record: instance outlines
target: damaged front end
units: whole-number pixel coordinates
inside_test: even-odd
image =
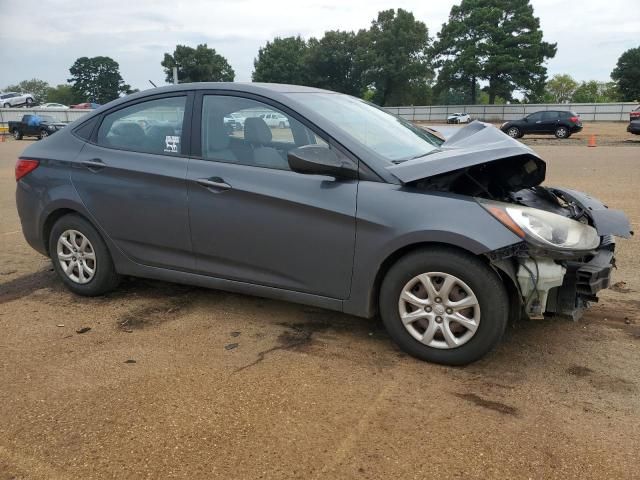
[[[530,318],[540,318],[546,315],[558,315],[578,319],[590,302],[597,302],[597,291],[609,287],[612,270],[615,266],[615,236],[629,238],[633,233],[624,212],[610,209],[600,201],[584,193],[562,188],[540,186],[545,177],[546,163],[526,146],[502,133],[491,125],[474,122],[446,141],[439,151],[424,157],[389,167],[389,171],[406,185],[423,190],[453,193],[473,197],[500,223],[521,238],[521,242],[486,255],[493,266],[511,281],[523,313]]]

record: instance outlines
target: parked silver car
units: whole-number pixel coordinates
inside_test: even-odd
[[[34,95],[28,93],[8,92],[0,93],[0,105],[5,108],[9,108],[14,107],[25,105],[29,106],[35,103]]]

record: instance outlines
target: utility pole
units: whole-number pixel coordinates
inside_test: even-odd
[[[178,83],[178,71],[177,67],[174,66],[173,69],[173,83],[177,85]]]

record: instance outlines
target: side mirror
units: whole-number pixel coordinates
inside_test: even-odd
[[[319,145],[306,145],[289,151],[287,157],[289,165],[292,171],[299,173],[332,176],[338,178],[342,178],[357,179],[357,170],[350,165],[342,163],[335,152],[327,147]]]

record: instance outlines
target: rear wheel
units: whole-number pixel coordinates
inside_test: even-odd
[[[33,99],[31,98],[27,98],[26,101],[26,105],[30,106],[31,105],[33,104]]]
[[[12,133],[15,140],[21,140],[23,137],[22,133],[17,129],[14,129]]]
[[[555,136],[560,139],[567,138],[570,136],[570,132],[568,128],[564,126],[560,126],[556,128],[555,132]]]
[[[101,295],[110,291],[116,287],[120,278],[116,272],[110,254],[106,245],[98,232],[87,220],[76,214],[70,214],[62,217],[55,223],[51,231],[49,241],[49,252],[56,272],[68,288],[74,293],[85,296],[94,296]]]
[[[479,359],[491,350],[501,338],[508,320],[509,305],[507,293],[499,277],[476,257],[449,248],[434,248],[413,252],[402,258],[389,270],[382,283],[380,294],[380,312],[386,328],[393,340],[406,352],[422,360],[449,365],[463,365]]]
[[[9,108],[12,106],[8,103],[6,103],[2,106],[5,108]]]
[[[518,138],[522,137],[522,134],[519,128],[514,126],[507,128],[507,130],[506,134],[512,138]]]

